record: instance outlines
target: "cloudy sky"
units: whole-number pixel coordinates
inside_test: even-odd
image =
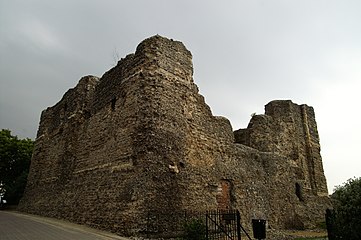
[[[157,34],[182,41],[192,53],[195,71],[194,79],[215,115],[221,115],[230,119],[234,129],[247,127],[251,113],[264,114],[264,105],[274,99],[289,99],[298,104],[307,104],[315,108],[325,172],[330,192],[349,178],[361,176],[361,134],[359,105],[361,101],[361,1],[357,0],[237,0],[231,1],[195,0],[76,0],[43,1],[37,0],[0,0],[0,127],[12,130],[13,134],[23,137],[35,138],[41,111],[59,101],[66,90],[75,86],[80,78],[85,75],[100,76],[115,64],[114,55],[124,56],[135,51],[136,46],[144,39]]]

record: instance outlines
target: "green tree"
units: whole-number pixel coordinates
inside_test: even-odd
[[[334,192],[331,197],[333,201],[333,209],[331,217],[329,220],[334,237],[335,239],[361,240],[361,217],[361,178],[348,179],[349,180],[341,186],[338,186]]]
[[[8,204],[18,204],[19,201],[23,194],[26,184],[34,143],[31,139],[20,139],[16,136],[12,136],[10,130],[1,129],[0,134],[0,187],[0,191],[5,192],[4,198],[7,200]]]

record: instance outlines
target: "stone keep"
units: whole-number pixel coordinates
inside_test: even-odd
[[[127,235],[136,235],[143,231],[147,212],[169,213],[182,210],[240,209],[243,224],[249,226],[252,218],[266,218],[270,228],[276,229],[313,227],[318,222],[323,221],[325,209],[330,206],[320,151],[319,138],[313,108],[306,105],[298,105],[288,101],[273,101],[267,104],[265,114],[253,116],[247,128],[234,131],[226,118],[214,116],[193,82],[192,55],[181,42],[170,40],[160,36],[154,36],[141,42],[134,53],[127,56],[100,78],[89,76],[83,77],[75,88],[69,90],[55,106],[47,108],[42,113],[25,194],[19,206],[21,211],[68,220],[118,232]]]

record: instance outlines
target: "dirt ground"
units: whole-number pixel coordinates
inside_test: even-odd
[[[274,240],[291,240],[300,238],[321,239],[327,239],[327,231],[323,230],[317,230],[297,231],[285,230],[283,231],[271,231],[267,232],[267,239]]]

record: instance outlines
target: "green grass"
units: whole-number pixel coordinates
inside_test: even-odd
[[[328,238],[324,237],[309,237],[307,238],[297,238],[293,240],[324,240]]]

